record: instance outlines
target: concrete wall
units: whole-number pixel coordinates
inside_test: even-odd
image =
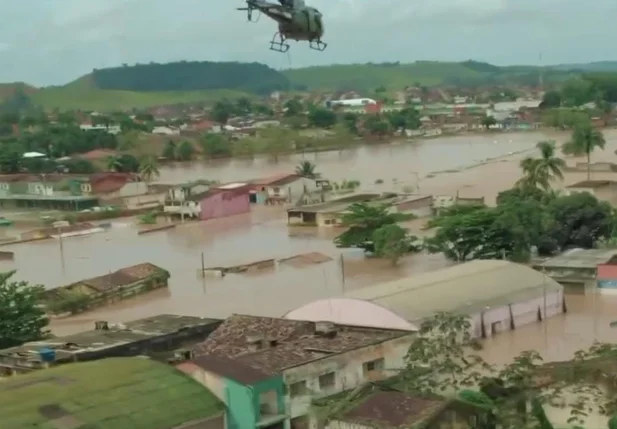
[[[472,334],[479,339],[482,335],[482,318],[484,321],[484,328],[486,336],[489,337],[500,332],[509,331],[513,322],[515,329],[527,324],[538,322],[538,311],[540,311],[543,321],[546,317],[550,317],[563,313],[563,290],[557,291],[549,291],[546,296],[546,313],[544,308],[545,304],[544,295],[523,301],[493,308],[489,308],[471,315],[472,329]]]
[[[192,377],[194,378],[203,385],[207,387],[214,395],[226,405],[228,406],[227,399],[225,383],[225,379],[217,375],[207,371],[201,369],[194,372]]]
[[[597,288],[600,293],[605,294],[617,294],[617,265],[609,264],[599,264],[597,267]]]
[[[290,419],[309,414],[312,399],[327,396],[357,387],[367,381],[383,379],[393,375],[404,366],[404,359],[413,338],[413,333],[402,337],[358,350],[345,353],[326,358],[301,366],[286,370],[283,375],[287,390],[287,394],[285,398],[286,409]],[[322,390],[319,385],[319,376],[333,372],[335,375],[334,386]],[[289,388],[292,384],[301,381],[306,381],[306,394],[292,397]],[[365,363],[383,358],[383,370],[367,371]],[[309,415],[309,425],[310,429],[316,429],[317,423],[315,417]]]
[[[116,197],[128,197],[141,195],[145,195],[148,191],[148,187],[147,183],[143,182],[128,182],[121,188],[119,190],[107,195],[112,195]]]
[[[322,227],[326,227],[340,225],[341,215],[337,213],[316,213],[316,222],[317,226]]]
[[[257,420],[257,410],[255,407],[255,400],[254,395],[250,387],[241,384],[227,379],[226,390],[227,397],[225,402],[228,406],[227,419],[228,429],[255,429]]]
[[[225,217],[238,214],[246,213],[250,212],[250,204],[248,192],[241,194],[222,192],[208,197],[201,201],[200,206],[200,219],[204,220]]]
[[[285,198],[290,202],[295,203],[304,193],[306,189],[309,193],[319,191],[321,189],[317,187],[315,180],[303,178],[298,178],[296,181],[279,186],[265,186],[265,192],[269,198]]]
[[[433,196],[427,196],[426,198],[422,198],[414,200],[402,202],[394,207],[396,212],[401,213],[409,213],[414,215],[418,217],[427,217],[432,215]]]

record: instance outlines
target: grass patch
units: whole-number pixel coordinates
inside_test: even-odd
[[[99,429],[167,429],[191,420],[214,416],[225,408],[213,394],[200,384],[171,366],[143,358],[112,358],[96,361],[64,365],[0,381],[0,401],[3,411],[1,428],[6,429],[58,429],[46,409],[65,410],[71,417],[87,427]]]
[[[232,90],[186,91],[170,92],[142,92],[106,90],[69,85],[65,87],[53,87],[40,89],[32,94],[32,99],[34,103],[48,109],[72,110],[77,109],[103,111],[110,111],[127,110],[133,108],[141,109],[150,107],[188,103],[212,103],[225,98],[235,99],[240,97],[255,98],[249,94]]]

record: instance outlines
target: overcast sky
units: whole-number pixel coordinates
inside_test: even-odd
[[[305,44],[292,45],[289,56],[269,51],[268,44],[276,25],[263,16],[258,23],[247,23],[244,15],[234,9],[242,4],[242,0],[0,0],[0,82],[23,81],[38,85],[63,84],[95,68],[138,62],[188,60],[219,60],[258,61],[279,68],[335,63],[431,60],[455,60],[476,59],[498,64],[537,64],[542,51],[544,64],[617,60],[614,44],[617,39],[617,0],[306,0],[324,14],[328,49],[322,53],[309,50]]]

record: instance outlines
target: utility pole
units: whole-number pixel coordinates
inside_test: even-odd
[[[63,244],[63,237],[61,227],[58,226],[56,229],[58,234],[59,246],[60,254],[61,258],[61,262],[62,272],[64,276],[66,272],[65,262],[65,258]]]
[[[548,332],[547,328],[548,328],[547,305],[547,281],[546,270],[543,266],[543,289],[544,321],[543,319],[544,327],[544,334],[545,346],[545,350],[548,351]]]
[[[206,290],[205,271],[205,265],[204,256],[204,252],[201,252],[201,271],[202,283],[204,294],[205,294],[207,290]]]
[[[342,289],[344,295],[345,293],[346,286],[345,273],[344,256],[342,252],[340,255],[341,274],[342,276]]]

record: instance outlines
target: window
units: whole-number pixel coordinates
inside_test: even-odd
[[[91,184],[87,183],[85,183],[81,185],[82,192],[90,192],[92,191]]]
[[[385,365],[384,366],[385,362],[383,358],[379,358],[381,359],[378,359],[366,362],[363,365],[363,370],[365,374],[370,372],[383,370]]]
[[[306,381],[304,380],[302,381],[296,382],[291,384],[290,387],[290,396],[293,397],[301,396],[306,394],[307,392],[307,388]]]
[[[322,391],[323,390],[331,388],[335,386],[335,374],[334,372],[330,372],[319,376],[319,387]]]

